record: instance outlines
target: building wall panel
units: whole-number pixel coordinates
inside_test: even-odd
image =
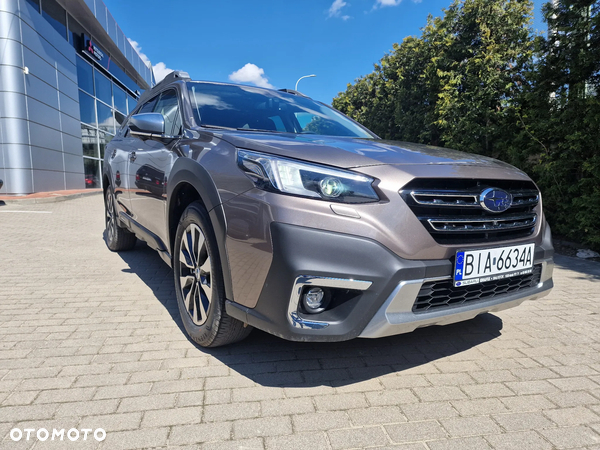
[[[14,118],[27,120],[27,114],[26,95],[14,92],[0,92],[0,117],[7,118]]]
[[[32,167],[33,169],[48,170],[62,172],[64,171],[63,156],[62,151],[54,151],[39,147],[31,146],[31,153]]]
[[[60,95],[60,111],[79,121],[80,115],[79,102],[72,99],[61,92]]]
[[[14,0],[0,0],[0,11],[13,13],[17,15],[19,8],[19,3]]]
[[[0,38],[9,39],[19,42],[21,40],[20,27],[20,19],[18,15],[13,13],[8,12],[0,11]]]
[[[44,170],[33,169],[32,171],[34,190],[37,192],[60,190],[65,189],[65,183],[64,172],[61,171],[59,172]]]
[[[60,131],[60,114],[58,110],[49,106],[28,96],[27,101],[28,112],[30,121],[39,124],[57,131]]]
[[[81,168],[82,166],[81,172],[75,173],[65,172],[64,176],[65,178],[65,188],[70,190],[75,189],[84,189],[85,185],[83,173],[83,164],[81,160]]]
[[[60,151],[62,148],[61,134],[59,130],[41,125],[33,122],[29,122],[31,137],[31,145],[47,148],[51,150],[55,150]]]
[[[61,131],[79,139],[81,136],[81,127],[79,119],[74,119],[74,118],[63,113],[61,113]],[[79,147],[81,147],[81,143],[79,140]],[[64,146],[64,139],[63,144]],[[73,151],[70,152],[73,153]]]
[[[58,93],[57,89],[38,78],[31,73],[25,77],[26,92],[28,96],[56,109],[58,109]]]
[[[83,151],[82,147],[81,138],[79,137],[71,136],[70,134],[62,133],[62,139],[64,152],[81,156],[83,155]]]
[[[3,144],[24,144],[28,146],[29,142],[28,120],[11,118],[1,118],[0,122]]]
[[[32,163],[30,151],[30,147],[25,144],[10,144],[3,146],[3,158],[6,165],[6,169],[32,169]]]
[[[83,158],[79,155],[73,155],[68,153],[64,153],[64,163],[65,171],[68,172],[82,174],[84,173],[83,164]]]
[[[60,72],[58,72],[58,88],[61,93],[69,97],[74,100],[78,103],[78,87],[77,83],[72,80],[64,75]]]
[[[7,169],[4,170],[4,176],[5,186],[3,189],[4,192],[10,194],[17,194],[30,193],[34,192],[33,178],[32,169]]]
[[[23,64],[22,51],[22,44],[18,41],[4,38],[0,38],[0,47],[2,51],[0,58],[0,70],[9,69],[15,70],[16,69],[22,71]],[[0,81],[3,84],[14,79],[5,80],[4,80],[3,76]]]

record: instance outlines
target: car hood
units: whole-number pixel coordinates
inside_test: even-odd
[[[496,166],[512,169],[511,165],[480,155],[466,153],[439,147],[396,141],[389,141],[378,139],[364,139],[329,136],[303,135],[251,132],[225,132],[215,134],[239,148],[258,151],[301,160],[346,168],[355,168],[369,166],[384,165],[445,164],[450,165],[483,166],[487,167]]]

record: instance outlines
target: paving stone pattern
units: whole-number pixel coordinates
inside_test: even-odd
[[[417,330],[411,334],[375,340],[312,344],[287,342],[255,330],[246,341],[230,347],[206,350],[196,347],[184,336],[177,310],[171,271],[154,252],[140,242],[134,252],[110,253],[103,240],[103,198],[98,195],[56,203],[3,205],[0,211],[0,449],[92,448],[306,449],[389,448],[408,450],[468,449],[525,450],[575,448],[600,450],[600,264],[558,256],[554,290],[549,297],[497,314],[486,314],[466,323]],[[104,442],[11,441],[9,431],[13,428],[104,428],[108,434]]]

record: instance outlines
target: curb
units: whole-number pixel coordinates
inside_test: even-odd
[[[102,190],[96,190],[88,192],[83,192],[57,196],[53,197],[33,198],[0,198],[0,206],[4,205],[13,204],[39,204],[60,202],[83,197],[102,194]]]

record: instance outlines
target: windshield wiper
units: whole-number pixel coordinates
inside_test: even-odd
[[[263,132],[276,133],[279,131],[273,130],[260,129],[248,128],[238,128],[221,126],[204,124],[200,124],[201,127],[205,128],[218,129],[234,131],[242,131]]]
[[[200,124],[200,126],[204,128],[219,129],[225,130],[236,131],[236,128],[221,126],[204,124]]]
[[[238,131],[248,131],[259,132],[278,133],[278,131],[276,130],[257,129],[252,128],[237,128]]]

